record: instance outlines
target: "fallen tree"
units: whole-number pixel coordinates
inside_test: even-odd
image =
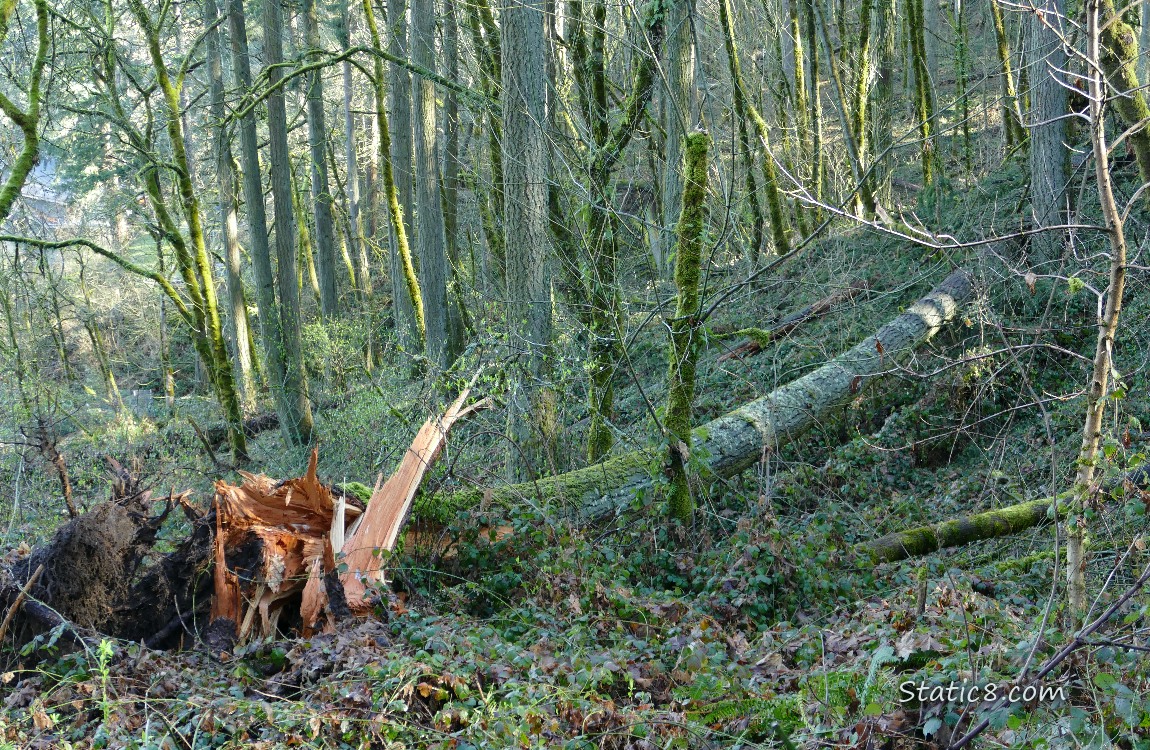
[[[893,562],[934,552],[940,549],[965,545],[980,540],[1010,535],[1032,527],[1050,518],[1051,498],[1040,499],[951,520],[892,533],[876,539],[856,545],[855,551],[877,563]]]
[[[834,409],[886,374],[955,317],[961,305],[972,296],[972,285],[969,273],[961,269],[950,274],[939,285],[874,334],[821,367],[759,399],[746,404],[694,430],[691,450],[698,458],[696,480],[705,485],[736,475],[760,460],[764,453],[794,440]],[[646,451],[634,451],[585,468],[544,479],[490,490],[474,488],[437,498],[422,498],[414,510],[419,518],[446,523],[458,510],[489,502],[511,504],[530,498],[565,505],[577,518],[592,519],[610,515],[625,507],[636,494],[651,491],[661,460]]]
[[[891,533],[876,539],[856,544],[855,552],[877,563],[895,562],[932,553],[941,549],[967,545],[978,541],[1015,534],[1054,519],[1057,512],[1051,508],[1057,503],[1063,504],[1071,498],[1072,493],[1068,491],[1054,497],[1046,497],[963,517]],[[1121,487],[1127,490],[1142,490],[1150,485],[1150,469],[1140,468],[1110,483],[1104,490],[1109,494]]]
[[[826,314],[843,302],[849,301],[870,287],[866,280],[855,280],[846,287],[797,311],[789,314],[767,329],[748,328],[735,331],[727,336],[744,336],[750,339],[720,356],[716,361],[721,362],[733,359],[739,360],[762,352],[769,344],[790,333],[805,323]]]
[[[24,620],[24,637],[55,627],[67,627],[76,635],[89,630],[158,647],[178,646],[187,634],[204,637],[213,653],[226,653],[247,638],[297,627],[302,633],[330,630],[339,619],[372,609],[369,588],[383,581],[384,551],[391,550],[425,473],[442,448],[451,425],[485,403],[466,407],[467,389],[444,414],[427,420],[390,480],[377,488],[366,510],[351,506],[352,499],[319,482],[314,453],[305,477],[281,482],[246,473],[242,485],[218,484],[214,508],[206,514],[195,510],[182,495],[170,494],[159,515],[149,515],[156,504],[136,476],[113,463],[113,498],[61,527],[50,543],[10,566],[0,580],[0,601],[21,609],[14,618]],[[972,291],[970,276],[960,269],[868,339],[808,374],[693,431],[691,449],[697,458],[699,483],[707,484],[743,471],[768,452],[796,438],[833,409],[885,374],[954,317]],[[568,503],[584,518],[613,512],[641,492],[652,490],[660,461],[639,450],[578,471],[487,493],[477,490],[421,501],[422,514],[442,518],[453,509],[489,500],[509,503],[531,494]],[[177,506],[185,508],[193,527],[175,550],[147,566],[163,519]]]

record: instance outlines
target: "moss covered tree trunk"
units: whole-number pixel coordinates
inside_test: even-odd
[[[440,143],[435,89],[431,80],[417,75],[412,83],[417,227],[416,237],[419,285],[422,292],[426,330],[424,347],[427,358],[441,368],[446,368],[456,356],[448,341],[448,302],[446,288],[448,268],[443,210],[440,192],[441,181],[439,159]],[[435,70],[437,66],[435,0],[412,0],[412,20],[411,49],[413,62],[427,70]]]
[[[931,186],[934,178],[934,158],[933,127],[934,105],[929,63],[927,57],[925,21],[923,17],[924,9],[924,0],[906,0],[906,22],[911,51],[911,59],[914,76],[914,111],[918,126],[924,188]]]
[[[1002,110],[1005,143],[1008,150],[1025,142],[1027,134],[1021,122],[1019,102],[1015,82],[1008,35],[1000,0],[989,0],[995,34],[999,64],[1002,69],[1002,81],[1003,89]]]
[[[827,414],[888,373],[957,314],[961,305],[973,295],[969,273],[960,269],[947,277],[941,284],[875,333],[835,359],[802,377],[695,429],[691,435],[700,470],[695,479],[701,487],[736,475],[760,461],[764,451],[772,451],[804,434]],[[638,494],[652,490],[651,457],[644,451],[635,451],[582,469],[528,483],[499,488],[490,493],[489,500],[506,503],[519,502],[521,498],[565,503],[584,519],[615,513]],[[458,508],[479,505],[489,493],[476,489],[422,502],[417,510],[422,517],[446,519]]]
[[[969,544],[977,541],[1014,534],[1043,522],[1048,518],[1053,499],[1045,498],[982,513],[892,533],[876,539],[856,545],[855,552],[876,562],[892,562],[928,554],[937,550]]]
[[[180,91],[183,83],[182,72],[172,75],[163,56],[159,28],[139,0],[129,0],[129,7],[142,32],[158,87],[167,109],[165,120],[180,207],[187,233],[186,239],[177,218],[169,213],[158,174],[154,170],[147,173],[145,184],[160,226],[165,230],[176,254],[178,269],[185,284],[190,303],[192,340],[217,399],[225,411],[233,454],[238,462],[247,459],[246,438],[242,430],[243,414],[223,333],[211,257],[207,248],[199,200],[193,183],[183,124]]]
[[[1102,0],[1099,6],[1102,17],[1100,34],[1102,46],[1100,60],[1114,94],[1104,92],[1127,127],[1134,128],[1128,140],[1137,160],[1141,181],[1150,181],[1150,132],[1145,125],[1150,119],[1150,108],[1140,87],[1136,69],[1139,52],[1137,38],[1133,29],[1118,13],[1113,0]]]
[[[218,28],[219,10],[216,0],[204,0],[204,22],[208,30],[205,42],[209,82],[209,112],[213,125],[213,150],[217,168],[218,206],[224,244],[227,275],[228,315],[242,401],[245,411],[254,407],[257,397],[251,363],[248,322],[242,275],[242,253],[239,236],[238,209],[236,198],[236,179],[231,142],[224,120],[225,113],[224,98],[225,93],[220,32]]]
[[[694,398],[698,349],[700,299],[699,288],[703,233],[706,219],[707,161],[710,138],[705,132],[693,132],[685,139],[684,180],[681,211],[676,231],[676,253],[674,276],[677,292],[675,315],[670,322],[670,355],[668,375],[668,393],[665,419],[670,477],[669,510],[672,516],[684,521],[689,520],[694,509],[687,471],[687,465],[692,449],[691,415]]]
[[[378,157],[381,167],[381,180],[387,205],[393,246],[392,285],[395,296],[396,326],[401,342],[409,336],[409,325],[404,316],[410,315],[411,332],[421,347],[424,341],[426,329],[422,296],[412,257],[408,235],[409,222],[406,218],[398,184],[394,167],[394,154],[399,153],[408,159],[407,170],[400,174],[410,183],[410,150],[396,149],[392,141],[389,121],[384,106],[387,96],[382,59],[377,56],[374,62],[375,117],[378,134]],[[380,35],[371,0],[363,0],[362,5],[373,45],[382,50]],[[410,189],[406,192],[410,199]],[[401,96],[393,92],[393,96]]]
[[[411,248],[414,209],[411,74],[405,66],[393,63],[389,67],[386,85],[376,77],[376,92],[386,92],[386,112],[383,98],[377,94],[377,123],[380,133],[384,187],[392,229],[390,236],[390,269],[397,338],[402,344],[422,350],[425,344],[426,332],[425,313],[421,291],[416,304],[414,292],[419,289]],[[403,0],[386,3],[387,22],[389,29],[387,45],[388,53],[406,59],[410,54],[407,3]],[[380,49],[380,34],[373,21],[372,37],[376,47]],[[403,224],[402,234],[396,230],[396,221]],[[395,200],[391,196],[388,183],[394,186]]]
[[[780,188],[771,150],[768,126],[752,100],[748,97],[735,40],[734,20],[730,0],[720,0],[719,8],[729,72],[732,80],[736,110],[750,117],[763,149],[763,161],[764,191],[767,205],[772,241],[776,253],[782,255],[790,252],[791,246],[789,222],[784,212],[785,204]]]

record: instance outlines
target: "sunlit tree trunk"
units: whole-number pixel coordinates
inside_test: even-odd
[[[243,407],[247,410],[254,406],[256,397],[250,354],[248,323],[242,275],[243,260],[239,237],[238,211],[235,193],[236,181],[231,143],[224,121],[224,85],[220,34],[217,26],[219,11],[216,0],[204,0],[204,22],[209,30],[205,41],[209,79],[209,112],[212,123],[218,187],[218,202],[225,252],[230,331],[239,375],[240,394]]]
[[[284,435],[290,439],[299,433],[292,425],[297,420],[295,398],[287,389],[287,375],[280,310],[276,297],[276,280],[273,270],[259,155],[256,115],[253,109],[239,118],[241,158],[249,247],[256,285],[260,329],[266,363],[266,376],[276,404],[276,409]],[[228,0],[227,10],[232,57],[232,68],[236,86],[242,91],[251,90],[252,80],[243,0]]]
[[[354,284],[362,302],[366,302],[372,291],[371,273],[366,244],[361,202],[362,196],[359,163],[357,151],[356,124],[353,109],[354,81],[350,60],[344,60],[341,66],[342,78],[342,95],[347,183],[347,209],[349,230],[347,234],[348,250],[354,264]],[[342,50],[348,50],[351,45],[351,36],[349,0],[343,0],[338,28],[339,40]]]
[[[437,127],[436,92],[433,83],[422,76],[416,76],[413,82],[415,163],[416,167],[418,274],[423,297],[426,328],[425,351],[429,361],[446,368],[453,356],[448,347],[448,316],[446,291],[447,265],[445,232],[440,192],[439,138]],[[412,62],[429,70],[436,70],[435,35],[435,0],[412,0]]]
[[[663,50],[663,67],[666,83],[662,104],[662,126],[665,134],[661,192],[662,228],[659,239],[661,250],[656,256],[657,270],[661,274],[667,270],[666,264],[674,241],[675,229],[682,203],[683,177],[678,155],[682,153],[684,138],[697,119],[694,91],[694,50],[691,27],[695,0],[671,0],[666,7],[666,37]]]
[[[995,33],[998,57],[1002,72],[1003,90],[1002,113],[1006,146],[1008,150],[1026,140],[1027,134],[1021,123],[1020,110],[1007,31],[1000,0],[988,0],[990,6]]]
[[[308,138],[310,153],[311,194],[315,223],[314,250],[320,287],[321,309],[325,317],[337,317],[339,309],[336,276],[336,257],[334,227],[332,212],[332,195],[329,182],[326,149],[327,133],[324,107],[323,68],[317,68],[310,73],[306,90]],[[316,0],[304,0],[302,17],[307,57],[313,57],[321,49]]]
[[[504,55],[502,69],[503,163],[506,233],[516,241],[508,245],[506,256],[506,314],[510,355],[517,362],[508,412],[509,432],[512,438],[508,459],[510,479],[527,479],[543,465],[538,417],[543,416],[539,397],[541,376],[551,337],[550,250],[547,222],[547,179],[549,162],[545,134],[545,55],[543,0],[508,0],[501,10],[501,45]]]
[[[394,221],[398,221],[403,225],[403,243],[410,243],[414,236],[412,218],[414,210],[412,132],[412,78],[407,69],[393,62],[389,65],[387,99],[387,111],[390,115],[389,130],[389,160],[396,194],[394,207],[388,199],[391,212],[399,210],[399,217],[394,219],[390,239],[390,270],[397,336],[402,345],[423,347],[424,335],[424,310],[415,311],[412,304],[413,295],[409,293],[410,283],[407,279],[408,265],[414,274],[415,268],[409,247],[405,259],[400,244],[400,236],[395,232]],[[409,40],[406,1],[398,0],[386,4],[387,20],[390,31],[388,38],[388,52],[403,59],[409,55]]]
[[[1060,37],[1064,6],[1063,0],[1039,0],[1040,13],[1030,17],[1031,82],[1030,143],[1031,213],[1035,228],[1065,223],[1065,192],[1068,175],[1069,151],[1066,146],[1066,117],[1068,109],[1066,87],[1060,82],[1067,67],[1067,57]],[[1030,243],[1031,256],[1036,262],[1056,260],[1060,257],[1065,231],[1054,230],[1032,236]]]
[[[281,86],[267,96],[270,173],[273,203],[281,336],[280,346],[283,353],[285,405],[288,409],[288,419],[281,419],[281,428],[292,445],[307,445],[311,440],[313,425],[307,379],[303,364],[300,299],[296,269],[297,237],[292,205],[292,183],[285,100]],[[283,76],[283,12],[281,0],[267,0],[264,4],[264,43],[268,85],[275,88]]]

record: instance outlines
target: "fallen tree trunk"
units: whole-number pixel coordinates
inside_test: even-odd
[[[1054,497],[1042,498],[960,518],[891,533],[855,546],[855,552],[878,563],[894,562],[931,553],[942,549],[970,544],[982,540],[1011,535],[1054,519],[1050,508],[1056,501],[1063,504],[1072,494],[1067,492]],[[1140,468],[1113,482],[1105,491],[1110,492],[1121,486],[1132,489],[1143,489],[1150,485],[1150,468]]]
[[[741,359],[761,353],[768,344],[790,333],[806,322],[830,312],[835,306],[852,299],[860,293],[867,290],[869,286],[865,280],[856,280],[845,288],[831,295],[786,316],[768,329],[744,329],[728,335],[735,336],[746,336],[750,339],[720,356],[716,361],[721,362],[733,359]]]
[[[763,454],[797,438],[839,405],[882,376],[955,317],[961,304],[972,295],[972,286],[968,271],[958,270],[876,333],[821,367],[759,399],[746,404],[694,430],[692,448],[703,467],[697,479],[704,485],[738,474],[761,459]],[[634,451],[570,473],[492,490],[470,489],[442,498],[424,498],[414,510],[419,518],[446,523],[457,510],[477,506],[482,502],[513,503],[527,498],[566,504],[579,518],[592,519],[609,515],[626,506],[636,494],[652,490],[651,455],[643,451]]]
[[[889,534],[874,540],[858,544],[855,548],[856,552],[878,563],[893,562],[934,552],[940,549],[965,545],[978,541],[1017,533],[1047,520],[1050,516],[1051,498],[1043,498],[978,514]]]

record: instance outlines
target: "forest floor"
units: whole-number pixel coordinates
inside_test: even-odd
[[[734,296],[710,324],[714,334],[769,322],[864,278],[870,290],[750,359],[716,361],[739,341],[716,339],[702,358],[697,418],[700,422],[788,382],[858,342],[962,262],[973,268],[986,293],[896,377],[863,392],[801,440],[703,497],[691,528],[666,522],[661,504],[640,497],[622,515],[595,526],[577,526],[537,503],[465,511],[443,528],[416,522],[391,564],[392,592],[376,617],[308,640],[281,636],[240,648],[226,660],[192,647],[165,653],[110,639],[76,651],[48,633],[5,655],[8,670],[0,676],[0,746],[27,748],[406,747],[947,747],[988,705],[928,693],[907,701],[904,686],[995,685],[1000,689],[1065,645],[1054,525],[878,568],[855,555],[853,544],[913,525],[1052,495],[1067,487],[1081,424],[1085,364],[1048,350],[1020,347],[1031,330],[1049,329],[1062,348],[1088,356],[1093,348],[1093,299],[1066,282],[1039,280],[1035,291],[978,248],[959,258],[853,229],[833,234],[766,281]],[[326,369],[312,374],[335,403],[317,414],[322,480],[371,484],[398,461],[418,426],[484,359],[482,346],[468,353],[451,377],[433,383],[409,377],[402,352],[388,351],[387,365],[367,374],[337,334],[312,336]],[[1099,642],[1047,676],[1048,694],[994,713],[983,747],[1150,747],[1150,686],[1141,653]],[[68,412],[73,434],[62,443],[79,497],[90,505],[106,497],[103,456],[135,461],[151,487],[193,490],[193,503],[207,507],[213,478],[233,477],[223,455],[208,457],[190,424],[218,420],[206,402],[181,398],[175,415],[115,416],[79,396]],[[649,407],[662,403],[666,344],[660,324],[643,325],[664,289],[652,286],[628,301],[630,373],[621,374],[617,445],[657,450]],[[1146,437],[1150,302],[1138,282],[1128,299],[1119,355],[1125,394],[1107,418],[1113,439],[1105,470],[1119,473],[1141,463]],[[1100,607],[1121,592],[1145,554],[1135,544],[1146,505],[1135,497],[1098,512],[1089,573]],[[496,409],[459,428],[424,493],[501,482],[503,415]],[[58,489],[44,467],[31,466],[7,523],[9,561],[17,560],[61,522]],[[944,223],[959,237],[970,227],[1004,225],[1021,198],[1021,177],[1008,169],[981,184],[960,186]],[[274,430],[252,441],[253,468],[276,478],[301,475],[307,454],[286,450]],[[560,341],[559,392],[579,393],[583,378],[577,341]],[[562,442],[578,454],[581,403],[569,398],[559,416],[572,427]],[[1140,594],[1134,614],[1114,628],[1139,629],[1150,594]],[[741,276],[738,268],[712,268],[715,289]],[[174,544],[184,528],[170,523],[162,534]],[[498,372],[479,384],[498,392]]]

